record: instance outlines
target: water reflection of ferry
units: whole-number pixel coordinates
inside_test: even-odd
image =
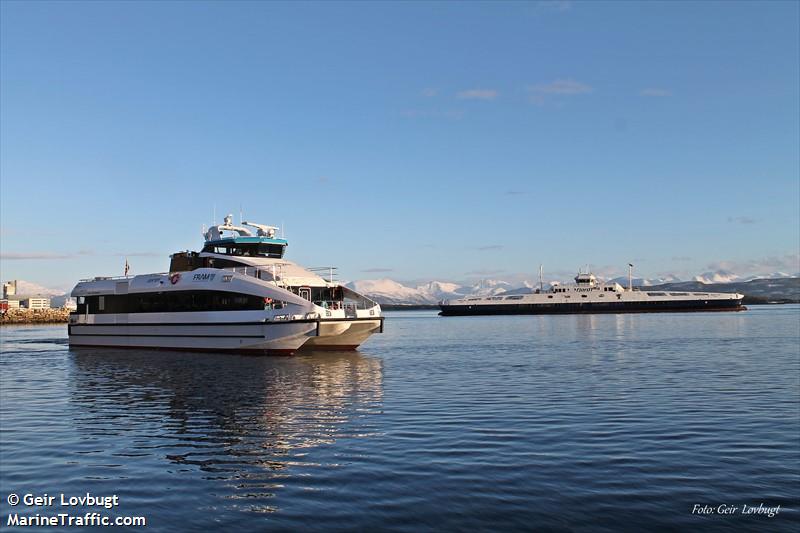
[[[228,479],[246,479],[253,483],[269,480],[269,472],[283,469],[299,460],[294,456],[304,450],[335,441],[344,430],[349,436],[369,434],[367,423],[359,420],[379,411],[383,397],[382,360],[350,351],[327,351],[323,357],[268,358],[238,357],[232,365],[229,355],[177,353],[167,359],[152,351],[74,348],[70,399],[85,416],[74,421],[82,438],[94,442],[110,439],[118,446],[120,438],[127,442],[127,453],[194,467]]]
[[[302,347],[315,349],[354,350],[372,334],[383,330],[383,319],[380,306],[375,302],[334,281],[333,268],[325,268],[328,278],[321,272],[304,268],[283,258],[288,242],[275,236],[275,227],[243,222],[243,226],[234,226],[230,214],[222,224],[213,226],[205,233],[205,243],[201,252],[181,252],[171,255],[170,272],[117,278],[99,277],[78,283],[71,294],[78,299],[77,310],[71,314],[68,330],[71,345],[167,348],[291,353]]]

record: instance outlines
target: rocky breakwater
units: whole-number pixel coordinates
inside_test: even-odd
[[[69,318],[69,309],[10,309],[0,317],[0,324],[28,324],[51,323],[67,323]]]

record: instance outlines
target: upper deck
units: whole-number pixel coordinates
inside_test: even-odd
[[[224,224],[212,226],[204,233],[205,242],[202,251],[206,252],[233,256],[282,258],[289,241],[276,237],[277,227],[248,222],[242,222],[242,226],[234,226],[232,214],[224,218]]]

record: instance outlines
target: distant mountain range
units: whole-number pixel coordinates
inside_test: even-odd
[[[346,286],[356,291],[369,296],[382,304],[411,305],[419,305],[434,304],[443,299],[452,299],[472,295],[488,296],[503,293],[514,288],[511,283],[500,280],[484,280],[474,285],[463,285],[451,282],[433,281],[414,287],[409,287],[390,279],[380,279],[376,280],[364,280],[347,283]]]
[[[532,292],[539,285],[528,280],[516,283],[498,279],[488,279],[473,283],[459,283],[444,281],[434,281],[405,285],[390,278],[348,282],[346,286],[368,296],[383,305],[396,306],[432,306],[445,299],[455,299],[470,296],[491,296],[501,294],[523,294]],[[759,276],[742,277],[728,271],[720,270],[694,276],[692,280],[681,280],[674,276],[644,279],[635,277],[632,284],[637,287],[646,287],[657,290],[723,292],[737,292],[747,295],[751,301],[790,302],[800,302],[800,273],[790,275],[780,272]],[[19,279],[17,283],[17,296],[50,296],[53,307],[63,305],[68,295],[63,289],[53,289]],[[618,277],[608,280],[627,286],[627,277]],[[547,289],[557,281],[551,281],[544,284]]]
[[[62,289],[58,289],[48,288],[38,284],[22,280],[17,280],[16,285],[16,291],[17,295],[32,296],[42,296],[49,297],[62,295],[66,292]]]
[[[475,284],[461,284],[452,282],[434,281],[414,286],[408,286],[391,279],[350,281],[347,286],[374,299],[382,305],[397,306],[434,305],[444,299],[455,299],[467,296],[489,296],[501,294],[523,294],[533,292],[538,285],[527,280],[515,285],[503,280],[484,280]],[[749,297],[751,301],[757,300],[762,301],[800,302],[800,273],[791,276],[783,273],[777,273],[765,276],[741,277],[727,271],[706,272],[688,281],[684,281],[672,276],[661,278],[646,279],[638,278],[633,279],[633,285],[637,287],[647,287],[656,290],[701,291],[714,292],[738,292]],[[619,277],[611,280],[624,286],[628,284],[627,277]],[[544,288],[549,288],[554,282],[547,282]]]
[[[792,302],[800,302],[800,277],[785,277],[781,278],[758,278],[745,281],[735,281],[724,283],[707,283],[696,281],[669,283],[650,287],[655,290],[680,291],[735,292],[746,295],[745,303],[758,303],[758,301],[787,303]]]

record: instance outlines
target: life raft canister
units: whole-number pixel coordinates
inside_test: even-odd
[[[180,273],[174,273],[176,274],[172,274],[169,279],[170,279],[171,284],[177,284],[181,277]]]

